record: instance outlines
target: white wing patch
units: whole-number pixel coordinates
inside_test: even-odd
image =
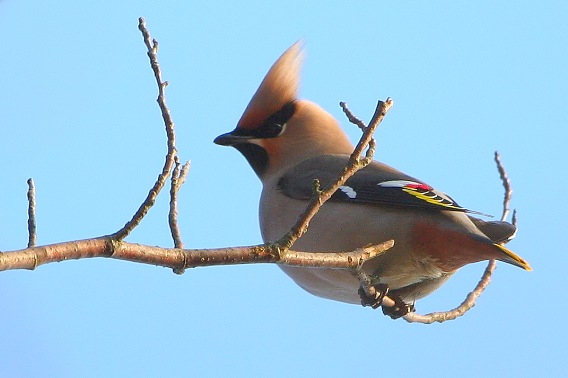
[[[383,187],[404,187],[407,185],[417,185],[418,183],[412,181],[404,180],[393,180],[391,181],[387,181],[378,183],[377,185]]]
[[[350,198],[352,199],[356,198],[357,194],[355,190],[352,187],[348,186],[340,186],[339,189],[346,195]]]

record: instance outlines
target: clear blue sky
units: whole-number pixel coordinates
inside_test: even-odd
[[[417,1],[404,5],[399,2],[213,1],[136,1],[58,2],[5,0],[0,2],[0,33],[2,40],[0,87],[0,171],[3,175],[0,208],[0,250],[22,249],[26,243],[26,179],[33,176],[37,187],[39,245],[112,233],[130,218],[162,167],[166,139],[155,99],[157,93],[136,19],[144,16],[153,35],[160,43],[160,63],[169,85],[166,97],[176,124],[181,158],[193,161],[189,179],[181,194],[180,226],[187,246],[206,248],[260,243],[256,208],[261,184],[238,152],[212,144],[213,137],[232,129],[270,65],[291,43],[304,38],[307,48],[301,96],[319,103],[340,119],[354,141],[360,134],[343,117],[337,102],[346,101],[355,113],[368,120],[378,99],[393,98],[396,104],[377,133],[378,149],[376,157],[451,194],[463,206],[498,216],[503,192],[492,160],[495,149],[500,151],[514,187],[513,207],[518,209],[520,233],[509,247],[532,263],[532,274],[500,263],[491,284],[474,309],[458,321],[426,326],[391,320],[370,309],[320,299],[304,293],[273,265],[199,268],[177,277],[168,269],[105,259],[73,261],[42,266],[35,271],[12,271],[0,273],[0,377],[217,376],[456,376],[535,376],[567,374],[566,274],[566,162],[568,75],[568,4],[564,1]],[[474,286],[485,264],[464,267],[444,288],[416,304],[421,313],[453,307]],[[170,247],[165,195],[128,241]]]

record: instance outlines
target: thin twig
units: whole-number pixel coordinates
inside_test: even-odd
[[[35,247],[37,238],[36,219],[36,212],[35,189],[34,179],[30,178],[27,180],[28,188],[27,196],[28,200],[28,248]]]
[[[309,223],[326,201],[330,199],[337,189],[341,186],[354,174],[370,162],[369,155],[369,150],[365,159],[361,159],[361,155],[372,139],[372,135],[387,113],[393,105],[393,100],[389,98],[385,101],[379,101],[372,119],[368,127],[364,127],[364,131],[361,138],[350,157],[348,164],[341,172],[336,180],[319,192],[315,193],[305,210],[300,216],[298,220],[291,230],[274,245],[277,249],[282,250],[290,249],[298,238],[306,232]],[[372,158],[372,152],[370,158]]]
[[[352,113],[345,102],[340,102],[339,104],[349,121],[350,122],[359,127],[359,128],[363,133],[367,128],[367,127],[365,123],[359,118]]]
[[[159,92],[157,100],[161,111],[165,126],[167,137],[167,145],[168,147],[164,165],[162,170],[153,186],[150,190],[146,198],[140,206],[131,220],[127,222],[123,228],[109,236],[112,238],[118,240],[124,239],[141,221],[153,205],[156,198],[164,186],[169,175],[174,165],[174,158],[176,155],[174,123],[169,110],[166,104],[165,93],[165,89],[169,83],[163,81],[159,64],[157,59],[158,45],[157,40],[151,38],[144,19],[139,17],[139,29],[143,36],[144,42],[148,50],[147,54],[150,60],[151,65],[157,84]]]
[[[500,155],[496,150],[494,154],[494,159],[496,163],[497,167],[504,189],[503,210],[501,218],[502,221],[506,220],[509,213],[509,205],[511,198],[512,194],[512,190],[511,186],[510,181],[505,170],[501,161]]]
[[[171,178],[170,199],[170,209],[168,219],[171,232],[175,248],[183,248],[184,245],[182,241],[177,218],[178,210],[178,193],[181,187],[186,180],[190,165],[189,161],[182,166],[177,155],[175,157],[175,166],[173,170]]]
[[[435,312],[423,315],[415,313],[409,313],[403,317],[407,322],[414,323],[430,324],[434,322],[439,322],[441,323],[449,320],[453,320],[464,315],[468,311],[475,306],[477,299],[489,284],[492,273],[496,267],[496,260],[490,260],[480,280],[472,292],[469,293],[464,301],[457,307],[451,310],[440,312]]]
[[[350,122],[355,125],[363,132],[367,129],[367,125],[359,118],[352,113],[345,102],[340,102],[339,104],[349,121]],[[364,165],[368,165],[372,160],[373,157],[376,150],[376,142],[374,138],[371,138],[369,141],[367,150]],[[392,100],[390,98],[386,101]]]

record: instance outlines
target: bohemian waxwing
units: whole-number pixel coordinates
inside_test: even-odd
[[[467,264],[494,258],[531,271],[527,262],[498,243],[509,240],[516,231],[515,226],[505,222],[486,222],[468,215],[469,211],[459,206],[453,199],[418,180],[384,164],[374,161],[349,179],[312,220],[308,230],[293,246],[294,250],[311,252],[348,251],[393,239],[396,243],[389,251],[365,263],[364,270],[373,277],[376,287],[399,303],[394,309],[382,311],[395,318],[413,310],[414,302],[436,290],[458,269]],[[300,42],[292,46],[274,63],[251,100],[234,130],[215,138],[215,144],[233,146],[244,155],[263,184],[259,214],[262,237],[265,242],[276,241],[289,231],[305,208],[313,193],[313,179],[318,179],[323,187],[336,178],[341,169],[345,167],[354,147],[333,117],[313,102],[297,99],[301,53]],[[376,306],[381,304],[372,298],[366,298],[358,280],[348,271],[316,268],[282,267],[285,273],[304,289],[314,295],[344,302]]]

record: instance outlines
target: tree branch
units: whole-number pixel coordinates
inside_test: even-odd
[[[212,249],[184,249],[177,220],[178,193],[187,176],[190,166],[188,162],[181,166],[176,150],[174,124],[165,99],[165,89],[169,83],[163,81],[157,57],[158,42],[150,37],[144,19],[140,17],[139,25],[159,91],[157,102],[161,111],[167,135],[167,152],[163,168],[152,188],[132,218],[123,228],[112,234],[95,238],[36,247],[35,188],[32,179],[28,180],[28,215],[28,225],[29,235],[28,248],[0,254],[0,270],[21,269],[33,269],[43,264],[73,259],[100,257],[112,258],[172,268],[177,273],[181,273],[187,268],[217,265],[263,263],[272,263],[303,267],[322,267],[334,269],[348,269],[359,278],[365,290],[371,293],[375,290],[369,277],[361,269],[364,262],[386,252],[395,242],[391,240],[375,246],[361,248],[351,252],[341,251],[325,253],[298,252],[290,249],[298,238],[307,231],[308,224],[322,206],[347,179],[371,162],[376,146],[372,135],[393,104],[393,100],[379,101],[368,127],[353,115],[344,102],[340,104],[348,119],[364,132],[350,157],[348,164],[342,171],[336,181],[321,189],[318,182],[314,182],[314,195],[294,227],[276,243],[249,246]],[[164,248],[124,242],[123,240],[142,220],[163,188],[171,171],[169,223],[175,248]],[[451,311],[421,315],[412,313],[403,317],[410,322],[429,323],[457,318],[474,306],[475,300],[488,284],[495,262],[491,261],[477,286],[460,306]],[[505,190],[503,219],[507,217],[511,191],[509,181],[497,153],[495,157]],[[381,304],[386,307],[394,306],[395,302],[386,295]]]
[[[104,257],[171,268],[175,271],[182,271],[188,268],[223,265],[229,265],[259,263],[274,263],[302,267],[324,267],[334,269],[355,269],[366,261],[386,251],[394,244],[390,241],[374,246],[364,247],[351,252],[321,253],[302,252],[287,250],[275,254],[271,245],[265,244],[250,246],[209,249],[185,249],[157,247],[115,240],[109,237],[99,237],[23,249],[4,253],[0,253],[0,270],[28,269],[32,270],[41,265],[49,263],[78,259]]]
[[[175,133],[174,124],[165,99],[165,89],[168,83],[163,81],[159,64],[157,58],[158,42],[150,37],[144,19],[140,17],[139,25],[159,91],[157,101],[165,124],[168,149],[163,169],[148,195],[132,218],[123,228],[112,234],[95,238],[61,243],[37,247],[31,245],[26,249],[0,254],[0,270],[19,269],[33,269],[43,264],[73,259],[100,257],[113,258],[173,268],[175,273],[181,273],[187,268],[202,266],[268,262],[294,266],[313,267],[326,267],[334,269],[355,269],[361,266],[363,262],[385,251],[392,246],[393,241],[388,241],[379,245],[363,248],[349,252],[340,251],[327,254],[291,251],[289,248],[300,235],[305,232],[308,223],[322,205],[345,180],[369,162],[374,150],[374,142],[371,135],[392,105],[392,100],[380,101],[370,126],[366,129],[351,158],[349,164],[343,171],[338,182],[321,192],[317,191],[318,197],[312,200],[302,219],[292,231],[284,237],[282,245],[266,244],[253,246],[215,249],[182,249],[183,245],[177,221],[177,195],[189,172],[189,161],[181,167],[175,146]],[[137,226],[153,205],[172,169],[170,198],[169,224],[176,248],[162,248],[124,242],[124,238]],[[35,218],[32,181],[30,189],[29,200],[30,207],[29,224],[34,226],[34,232],[30,227],[30,237],[35,234]],[[368,147],[365,159],[359,158],[366,146]]]

